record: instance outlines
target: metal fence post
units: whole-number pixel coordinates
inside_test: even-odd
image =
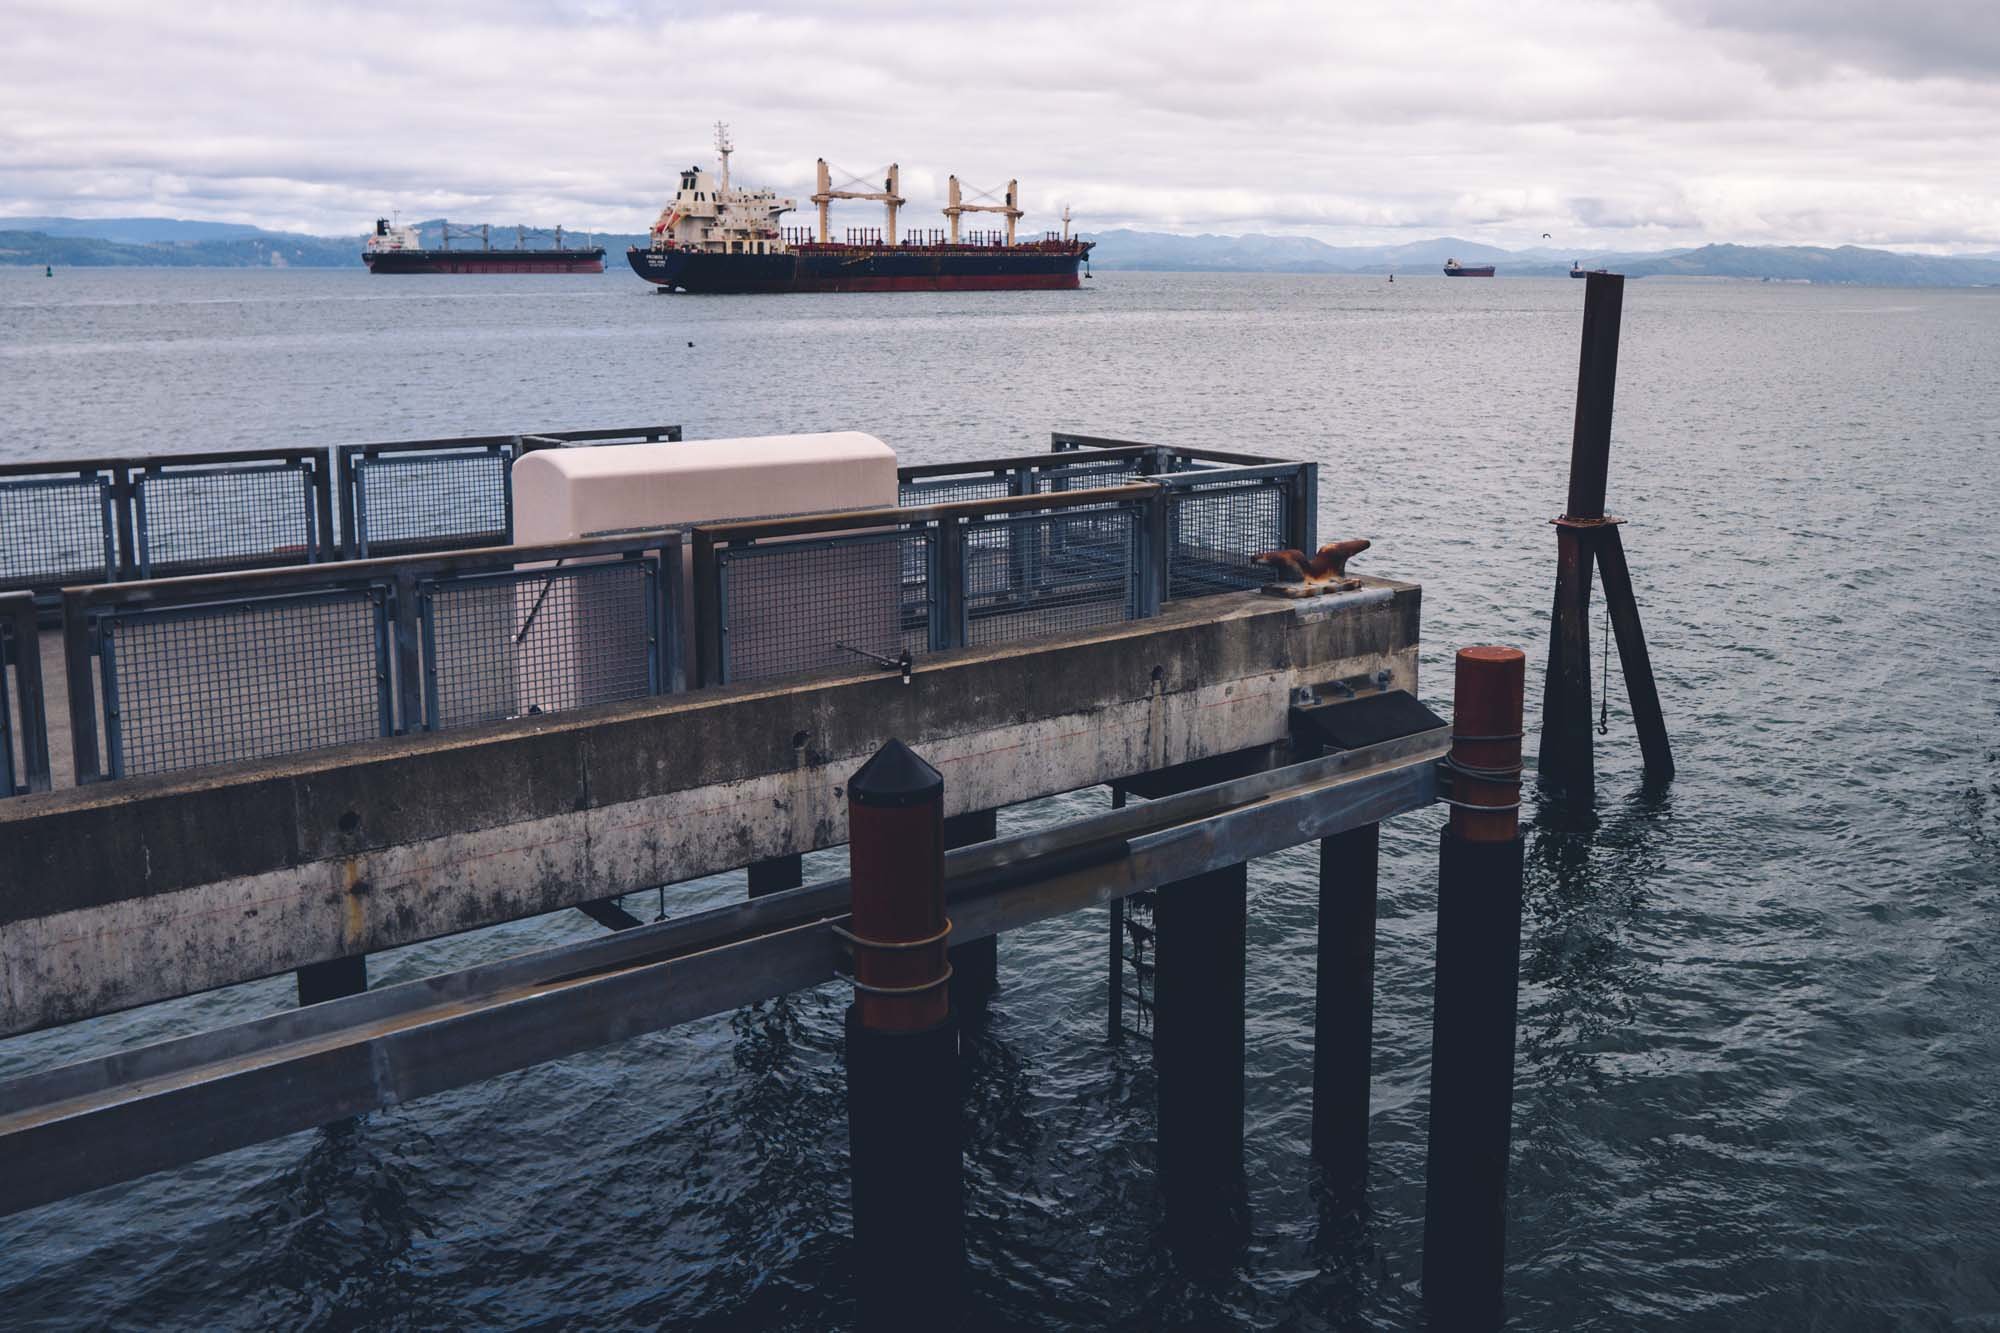
[[[423,665],[420,655],[419,609],[415,572],[404,569],[395,572],[393,587],[393,621],[399,720],[399,734],[412,734],[423,730],[426,717]]]
[[[115,515],[117,550],[115,555],[107,548],[106,582],[137,578],[136,554],[138,549],[133,517],[133,485],[130,466],[121,464],[112,469],[111,499]]]
[[[358,559],[359,550],[354,490],[353,446],[338,446],[332,451],[335,458],[333,484],[337,492],[340,525],[339,550],[343,559]]]
[[[52,785],[47,730],[46,707],[35,606],[32,594],[24,593],[0,599],[9,608],[12,627],[11,642],[22,764],[19,776],[28,792],[49,791]],[[0,715],[6,711],[4,698],[0,698]]]
[[[956,518],[948,517],[938,523],[939,567],[939,584],[938,595],[944,640],[937,646],[943,648],[963,647],[969,639],[969,620],[966,549],[969,538],[970,524]]]
[[[1146,616],[1158,615],[1169,594],[1171,583],[1171,509],[1174,493],[1170,487],[1163,485],[1145,502],[1144,522],[1146,529]]]
[[[511,471],[512,459],[503,462],[502,473],[503,503],[505,544],[512,545],[515,541],[515,511]]]
[[[64,594],[62,608],[66,678],[75,782],[80,786],[98,780],[102,777],[96,712],[96,691],[92,668],[91,624],[86,610],[69,595]]]
[[[681,621],[683,577],[683,557],[681,537],[678,533],[662,547],[658,604],[660,651],[662,656],[661,693],[678,693],[687,690],[684,635]]]
[[[695,649],[698,686],[710,686],[722,683],[723,671],[722,621],[719,585],[721,570],[713,538],[698,527],[693,530],[693,586]]]
[[[332,505],[332,492],[326,457],[321,453],[310,457],[309,466],[312,510],[317,528],[318,537],[312,558],[321,561],[331,561],[339,558],[339,554]]]
[[[1298,475],[1290,484],[1288,492],[1289,503],[1287,545],[1310,555],[1318,548],[1317,520],[1318,514],[1318,463],[1308,462],[1299,465]]]

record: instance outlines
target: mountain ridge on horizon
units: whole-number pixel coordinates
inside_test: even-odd
[[[1921,255],[1857,246],[1748,246],[1725,242],[1650,251],[1581,250],[1571,255],[1546,245],[1516,250],[1447,235],[1391,245],[1337,246],[1308,237],[1262,234],[1176,233],[1113,229],[1082,235],[1099,243],[1090,263],[1106,271],[1155,271],[1380,275],[1400,272],[1435,274],[1447,259],[1498,265],[1501,276],[1561,276],[1572,259],[1586,268],[1613,266],[1631,277],[1666,276],[1904,286],[2000,286],[2000,251],[1969,255]],[[342,238],[270,231],[245,224],[149,217],[95,218],[0,216],[0,266],[85,266],[358,267],[365,232]],[[577,232],[614,253],[628,245],[645,244],[645,235]],[[434,218],[416,224],[426,244],[435,244],[443,222]]]

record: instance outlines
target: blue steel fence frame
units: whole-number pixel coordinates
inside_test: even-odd
[[[684,433],[679,425],[651,425],[583,430],[569,430],[349,444],[335,447],[335,486],[339,500],[339,549],[347,560],[511,543],[514,534],[510,464],[522,455],[543,448],[589,447],[608,444],[681,441]],[[499,466],[498,514],[489,524],[451,526],[441,523],[429,531],[406,530],[390,536],[369,532],[366,489],[370,469],[387,478],[407,476],[420,465],[447,478],[453,470],[463,473],[493,467],[496,458]],[[387,464],[407,459],[405,468],[382,471]]]
[[[31,592],[0,594],[0,797],[50,790],[51,776],[36,605]],[[10,678],[13,686],[11,706],[7,688]]]
[[[794,565],[802,587],[837,572],[840,558],[893,543],[894,602],[869,612],[880,643],[837,646],[828,661],[856,663],[1056,633],[1111,620],[1153,616],[1170,597],[1256,586],[1267,578],[1247,557],[1270,546],[1314,547],[1318,467],[1225,453],[1058,434],[1050,455],[900,468],[903,497],[948,502],[631,534],[534,548],[503,546],[235,573],[70,587],[62,594],[64,653],[78,782],[96,781],[130,767],[128,726],[121,707],[120,630],[272,609],[331,605],[311,599],[373,588],[380,609],[368,641],[377,644],[375,732],[407,733],[543,711],[552,697],[564,708],[683,689],[683,616],[691,616],[698,681],[711,684],[746,678],[728,641],[731,572]],[[474,665],[508,684],[481,709],[453,709],[427,674],[441,664],[439,598],[486,589],[484,633],[522,606],[511,590],[561,585],[577,607],[623,626],[596,660],[573,642],[549,660],[579,676],[550,688],[525,671],[532,617],[504,633],[499,657],[474,655]],[[97,495],[92,544],[106,547],[108,576],[139,553],[116,508],[118,465],[63,465],[29,480],[86,486]],[[578,446],[641,435],[678,440],[678,427],[508,438],[513,449]],[[22,717],[40,717],[39,655],[31,654],[33,679],[15,662]],[[612,558],[635,565],[650,592],[613,594]],[[329,543],[328,500],[314,500],[314,546]],[[108,766],[100,760],[100,693],[114,751]],[[681,605],[682,564],[693,560],[693,605]],[[466,441],[401,442],[413,454]],[[16,593],[13,604],[35,607],[35,598]],[[1091,483],[1143,476],[1127,486]],[[47,783],[46,743],[38,764]],[[631,665],[643,640],[643,668]],[[17,721],[13,743],[28,744]]]
[[[839,663],[885,666],[965,644],[1057,633],[1073,627],[1085,588],[1115,587],[1116,595],[1094,603],[1118,608],[1114,620],[1152,614],[1159,602],[1147,534],[1163,524],[1155,513],[1165,494],[1157,485],[1141,484],[693,527],[693,596],[699,684],[720,685],[791,674]],[[1085,578],[1054,563],[1060,544],[1018,539],[1065,523],[1120,527],[1123,536],[1094,555],[1100,566]],[[744,590],[731,586],[747,569],[775,572],[753,595],[758,610],[784,613],[758,617],[757,643],[746,647],[737,621]],[[885,637],[889,604],[865,596],[868,585],[894,569],[894,643]],[[842,556],[871,546],[896,546],[894,557],[876,569]],[[981,584],[981,570],[1003,569],[1003,578]],[[989,534],[1005,539],[982,548],[978,539]],[[874,637],[864,643],[848,643],[849,635]],[[991,622],[983,633],[974,630],[975,620]],[[1017,548],[1031,552],[1024,563],[1015,557]],[[910,587],[921,570],[922,592]],[[975,592],[990,598],[975,609]]]
[[[318,734],[307,724],[326,721],[325,674],[330,658],[349,667],[342,725],[353,728],[358,632],[353,624],[333,624],[334,610],[365,598],[371,605],[367,647],[374,663],[376,735],[402,734],[442,727],[445,711],[425,674],[441,661],[433,609],[439,591],[496,589],[489,606],[508,607],[505,587],[561,579],[573,586],[620,568],[642,569],[643,601],[595,602],[592,619],[574,618],[579,635],[595,635],[558,652],[539,680],[571,663],[580,671],[604,667],[606,634],[638,660],[615,667],[620,679],[643,681],[643,689],[619,689],[615,697],[674,691],[683,685],[678,627],[682,532],[669,530],[531,547],[504,547],[228,574],[72,587],[63,594],[64,653],[76,778],[80,785],[138,771],[127,699],[139,691],[123,641],[146,631],[169,644],[147,647],[149,706],[187,695],[187,709],[148,716],[148,745],[182,758],[217,752],[216,762],[317,748],[317,744],[257,746],[219,733],[232,708],[239,727],[283,738]],[[455,647],[501,672],[517,669],[510,628],[488,615],[485,645],[461,635]],[[563,688],[579,708],[609,697],[600,686]],[[273,682],[256,669],[271,662],[291,663],[289,678]],[[229,632],[258,618],[275,646],[266,646],[250,631]],[[638,614],[622,633],[611,633],[620,605]],[[150,769],[205,766],[207,762],[145,766]],[[490,720],[478,715],[451,725]]]
[[[245,759],[263,758],[394,735],[387,584],[166,607],[137,607],[96,617],[91,643],[98,659],[105,721],[105,776],[115,778],[142,773],[176,771]],[[129,634],[140,641],[163,641],[153,653],[135,650],[121,680],[119,643]],[[274,658],[295,665],[294,679],[274,681],[250,667],[269,668]],[[338,622],[341,608],[360,610],[363,637]],[[341,665],[360,672],[360,683],[337,679]],[[349,706],[340,707],[343,683]],[[244,687],[266,686],[255,694]]]
[[[326,459],[322,451],[245,451],[221,466],[178,459],[151,460],[135,468],[128,490],[136,547],[122,574],[140,579],[321,562],[331,557],[331,501]],[[149,500],[149,490],[162,492],[160,501]],[[296,483],[295,500],[283,497]]]
[[[118,481],[110,465],[80,464],[0,464],[0,590],[22,589],[45,597],[81,577],[108,581],[118,576],[120,565],[116,501]]]

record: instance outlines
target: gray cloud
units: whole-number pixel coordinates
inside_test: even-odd
[[[1679,18],[1714,29],[1756,38],[1753,50],[1787,80],[1821,75],[1836,65],[1847,64],[1905,79],[1958,75],[1983,79],[2000,75],[2000,24],[1990,0],[1918,0],[1888,5],[1877,0],[1668,0],[1667,9]]]
[[[708,157],[711,121],[733,122],[739,178],[806,196],[816,155],[858,172],[899,160],[914,226],[933,225],[948,173],[990,188],[1018,176],[1032,227],[1049,226],[1066,201],[1086,227],[1303,233],[1338,242],[1391,242],[1440,231],[1523,245],[1548,232],[1579,248],[1734,240],[1993,247],[2000,244],[2000,186],[1967,165],[1987,158],[2000,119],[2000,87],[1978,73],[1993,40],[1976,21],[1951,64],[1927,21],[1896,32],[1843,1],[1829,8],[1775,0],[1589,4],[1552,0],[1522,8],[1443,0],[1420,13],[1373,0],[1328,9],[1282,5],[1088,4],[1064,10],[965,10],[908,0],[764,0],[754,11],[723,4],[596,0],[304,4],[222,8],[161,6],[130,0],[10,0],[10,41],[0,49],[0,213],[191,214],[322,232],[357,232],[380,210],[638,231],[658,208],[677,168]]]

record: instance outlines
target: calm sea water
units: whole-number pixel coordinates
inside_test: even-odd
[[[2000,293],[1635,283],[1628,287],[1611,494],[1626,531],[1681,773],[1666,795],[1646,796],[1615,670],[1594,820],[1531,826],[1510,1240],[1514,1324],[1527,1329],[2000,1327],[2000,569],[1992,527],[2000,508]],[[0,459],[671,422],[697,436],[858,427],[917,462],[1042,450],[1051,428],[1255,449],[1322,461],[1322,535],[1375,540],[1360,567],[1425,584],[1425,694],[1447,703],[1451,650],[1485,640],[1527,646],[1536,703],[1569,438],[1582,283],[1101,274],[1081,293],[660,299],[630,277],[378,280],[362,273],[0,270]],[[820,1329],[849,1317],[840,988],[831,986],[0,1221],[0,1321],[12,1326],[664,1325]],[[1004,1327],[1406,1327],[1417,1323],[1437,817],[1428,813],[1385,828],[1371,1191],[1361,1216],[1323,1211],[1308,1158],[1315,885],[1309,848],[1252,867],[1247,1164],[1255,1231],[1225,1276],[1182,1271],[1161,1244],[1148,1053],[1103,1039],[1102,913],[1083,913],[1006,938],[1000,996],[969,1046],[969,1233],[979,1306]],[[271,1010],[292,1000],[285,978],[0,1044],[0,1076]],[[596,931],[573,912],[370,960],[381,982]],[[1103,806],[1101,791],[1007,813],[1002,830]],[[670,912],[740,895],[737,877],[675,890]]]

